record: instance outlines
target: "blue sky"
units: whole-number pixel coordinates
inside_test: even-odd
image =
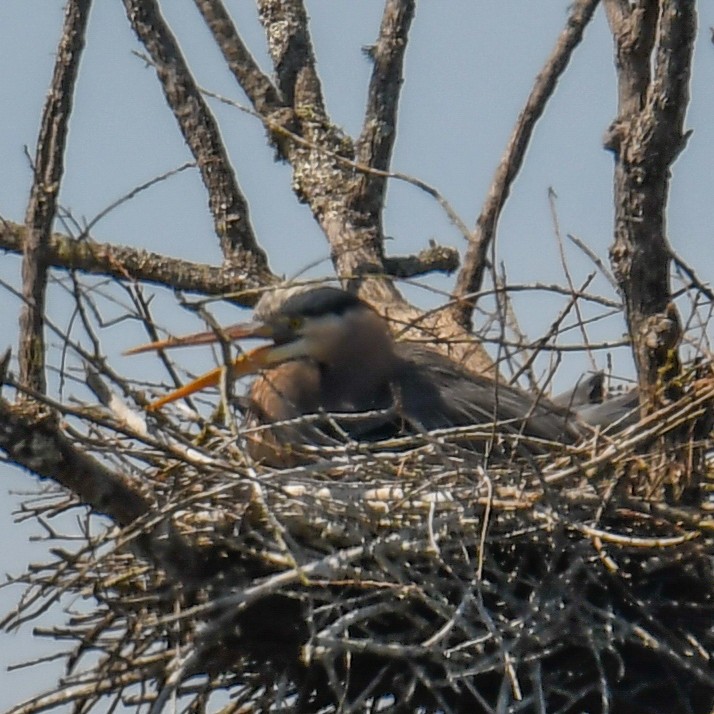
[[[568,0],[444,0],[419,5],[408,50],[394,170],[414,175],[440,189],[468,225],[473,225],[516,117],[541,66],[565,22]],[[606,261],[612,230],[612,158],[602,147],[602,136],[614,115],[616,94],[611,41],[601,8],[536,131],[535,137],[500,224],[498,254],[512,282],[564,283],[548,202],[549,186],[556,192],[561,232],[579,235]],[[165,103],[152,69],[131,52],[139,49],[119,2],[97,1],[93,10],[76,98],[60,201],[78,221],[88,220],[134,187],[191,159]],[[23,146],[33,150],[62,21],[63,3],[58,0],[1,0],[0,11],[0,93],[0,216],[19,222],[23,219],[31,177]],[[255,233],[270,254],[273,271],[291,276],[314,261],[324,261],[313,274],[330,273],[326,243],[308,211],[291,196],[289,167],[275,163],[257,119],[214,102],[213,106],[242,187],[249,200]],[[674,168],[668,232],[674,248],[708,280],[714,263],[714,210],[710,174],[714,161],[714,54],[707,29],[714,24],[714,5],[701,2],[700,33],[687,126],[695,132]],[[108,215],[94,230],[95,240],[135,245],[197,261],[218,262],[220,258],[203,189],[195,171],[187,171],[155,187]],[[328,107],[335,121],[353,135],[359,131],[370,66],[360,50],[376,38],[382,4],[379,0],[317,0],[307,5]],[[392,182],[384,221],[392,253],[419,251],[431,239],[463,249],[463,240],[434,201],[412,186]],[[171,0],[163,8],[201,85],[244,103],[190,0]],[[13,547],[0,550],[0,572],[18,573],[29,560],[41,560],[46,547],[27,543],[36,526],[13,526],[10,513],[18,498],[2,499],[0,523]],[[515,300],[521,324],[534,338],[547,329],[563,301],[533,293]],[[0,708],[6,708],[48,684],[39,670],[0,672]],[[263,38],[251,1],[226,2],[254,53],[268,67]],[[46,650],[26,629],[18,634],[0,634],[0,666]],[[144,338],[139,332],[120,328],[106,331],[107,350],[114,355]],[[159,291],[159,316],[177,332],[185,319],[168,291]],[[32,488],[35,482],[15,469],[0,465],[2,491]],[[15,347],[17,305],[9,300],[0,320],[7,344]],[[591,263],[573,248],[567,250],[576,285],[592,270]],[[593,330],[592,339],[618,339],[625,327],[617,318]],[[20,262],[16,257],[2,256],[0,278],[18,285]],[[573,355],[563,369],[563,384],[589,366],[585,356]],[[439,300],[426,289],[410,286],[407,296],[426,307]],[[59,296],[51,302],[51,315],[60,325],[68,323],[68,306]],[[452,279],[437,276],[422,281],[434,289],[449,290]],[[615,355],[618,371],[630,373],[629,354],[623,349]],[[17,591],[0,591],[0,612],[10,607]],[[126,373],[149,368],[146,361],[121,366]],[[236,310],[223,309],[217,313],[235,320]],[[615,297],[601,279],[596,289]]]

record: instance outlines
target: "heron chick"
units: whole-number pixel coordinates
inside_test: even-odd
[[[237,356],[232,366],[232,377],[261,372],[250,391],[250,424],[272,424],[309,414],[332,413],[392,412],[390,416],[347,431],[357,438],[380,438],[388,427],[407,433],[417,433],[436,429],[499,422],[498,433],[530,437],[527,448],[531,452],[543,451],[543,442],[572,443],[588,433],[587,427],[575,417],[570,409],[554,404],[541,395],[535,395],[471,372],[433,349],[413,343],[395,341],[385,320],[368,304],[349,292],[334,287],[286,288],[266,293],[255,308],[255,321],[224,328],[222,339],[265,338],[273,342]],[[169,403],[219,382],[222,368],[217,368],[150,404],[149,409],[154,411]],[[215,332],[204,332],[136,347],[130,353],[219,341]],[[298,431],[274,433],[268,452],[258,446],[251,450],[268,462],[281,463],[279,442],[299,438]]]

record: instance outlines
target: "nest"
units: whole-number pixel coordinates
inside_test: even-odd
[[[66,675],[49,697],[85,712],[104,699],[156,713],[174,696],[181,711],[413,712],[710,712],[714,703],[714,575],[712,568],[714,523],[708,516],[707,454],[712,445],[708,428],[702,427],[714,389],[705,379],[662,413],[613,438],[598,436],[576,448],[553,445],[549,454],[526,459],[485,454],[464,446],[493,439],[490,427],[453,430],[373,445],[356,443],[317,449],[312,464],[278,471],[248,462],[232,431],[212,425],[189,445],[176,431],[163,451],[144,440],[140,458],[162,465],[137,472],[137,484],[152,494],[158,508],[128,530],[109,529],[72,552],[56,549],[57,560],[24,576],[29,593],[7,623],[16,625],[61,596],[90,595],[93,605],[43,634],[70,641]],[[145,536],[162,532],[161,569],[147,560]],[[26,506],[40,518],[69,504],[53,497]],[[50,700],[39,697],[16,711],[40,711]],[[138,458],[123,441],[124,459]]]

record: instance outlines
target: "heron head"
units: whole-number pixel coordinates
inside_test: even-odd
[[[233,377],[237,378],[291,360],[308,358],[327,365],[347,362],[352,337],[356,338],[364,325],[376,327],[380,320],[369,305],[350,293],[335,287],[310,287],[301,286],[273,290],[265,294],[256,305],[254,321],[233,325],[218,332],[204,332],[145,345],[129,350],[131,354],[152,350],[217,342],[222,339],[233,340],[256,338],[270,339],[271,343],[240,354],[235,359],[231,367]],[[157,409],[166,404],[218,383],[223,368],[218,368],[154,402],[149,408]]]

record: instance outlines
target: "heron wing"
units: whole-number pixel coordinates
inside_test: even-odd
[[[400,342],[398,354],[402,362],[395,380],[405,415],[426,430],[502,421],[501,430],[552,441],[575,441],[583,434],[570,412],[553,404],[544,397],[530,394],[480,375],[473,374],[443,355],[420,345]]]

